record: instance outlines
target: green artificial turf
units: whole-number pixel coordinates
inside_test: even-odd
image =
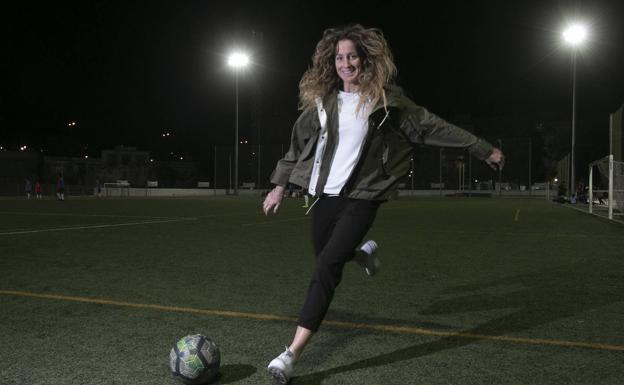
[[[0,385],[45,384],[176,384],[167,369],[169,349],[177,339],[187,334],[204,333],[217,342],[222,352],[221,384],[270,384],[264,367],[290,342],[296,322],[286,319],[267,319],[263,316],[297,317],[313,267],[309,222],[299,199],[288,198],[277,215],[263,216],[260,197],[205,197],[201,198],[137,199],[0,200]],[[383,204],[369,236],[379,242],[383,268],[378,276],[369,279],[357,265],[348,263],[325,324],[312,341],[298,365],[292,384],[621,384],[624,371],[624,227],[541,199],[405,198]]]

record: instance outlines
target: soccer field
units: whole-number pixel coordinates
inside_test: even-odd
[[[203,198],[137,199],[0,200],[0,385],[49,384],[176,384],[167,367],[170,346],[183,335],[201,333],[210,336],[221,348],[221,376],[217,384],[270,384],[265,367],[289,343],[313,267],[309,223],[299,199],[288,198],[277,216],[263,216],[260,197],[207,197]],[[405,198],[382,205],[369,237],[379,242],[382,271],[371,280],[356,264],[349,263],[325,322],[297,366],[293,385],[347,384],[622,384],[624,374],[624,227],[541,199],[439,198]]]

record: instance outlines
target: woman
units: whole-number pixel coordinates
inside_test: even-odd
[[[290,380],[296,363],[305,347],[319,327],[329,307],[335,290],[341,279],[345,262],[356,259],[370,276],[379,269],[379,260],[375,255],[377,243],[369,241],[358,247],[372,225],[379,205],[390,197],[410,168],[410,160],[418,144],[468,148],[472,155],[487,162],[493,168],[503,166],[503,152],[468,132],[441,119],[409,100],[393,82],[396,70],[388,44],[379,29],[353,25],[342,28],[325,30],[313,56],[313,63],[300,80],[300,108],[302,113],[293,127],[290,149],[278,163],[270,180],[276,185],[263,202],[263,213],[277,212],[282,199],[285,185],[293,183],[306,188],[316,199],[312,206],[312,227],[316,264],[292,343],[268,365],[268,370],[276,384],[285,384]]]

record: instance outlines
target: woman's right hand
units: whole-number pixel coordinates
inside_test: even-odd
[[[263,212],[267,215],[272,209],[274,214],[276,213],[280,205],[283,198],[285,189],[284,186],[280,186],[278,185],[273,188],[267,195],[263,203]]]

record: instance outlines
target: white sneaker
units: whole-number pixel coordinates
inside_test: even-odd
[[[288,383],[294,371],[294,366],[295,362],[294,353],[286,346],[286,350],[277,357],[270,362],[267,368],[269,374],[272,378],[274,384],[279,385],[284,385]]]
[[[365,271],[368,276],[373,276],[378,273],[381,264],[380,260],[376,254],[378,247],[377,243],[373,240],[369,240],[363,244],[356,253],[355,261],[363,267]]]

